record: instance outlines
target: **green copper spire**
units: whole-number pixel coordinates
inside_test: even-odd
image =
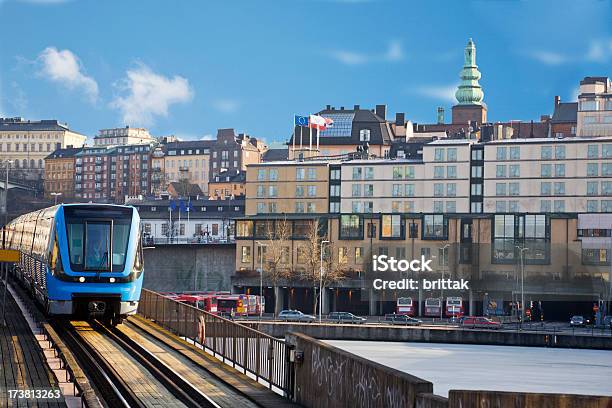
[[[481,77],[481,75],[476,64],[476,50],[475,45],[471,38],[470,38],[464,52],[464,65],[460,74],[461,82],[455,95],[460,105],[481,105],[483,100],[484,95],[481,87],[478,82]]]

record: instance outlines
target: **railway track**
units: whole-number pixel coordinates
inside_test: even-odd
[[[109,328],[97,322],[54,320],[53,324],[58,332],[63,334],[64,340],[69,346],[97,388],[107,407],[147,407],[164,405],[168,407],[221,407],[215,401],[195,386],[187,379],[121,330],[117,328]]]

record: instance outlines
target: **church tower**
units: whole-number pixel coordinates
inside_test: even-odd
[[[475,121],[479,124],[487,122],[487,105],[483,102],[484,94],[478,81],[482,76],[476,64],[476,48],[474,43],[470,37],[464,52],[464,66],[460,73],[461,82],[455,94],[458,104],[452,107],[452,124],[466,124],[471,121]]]

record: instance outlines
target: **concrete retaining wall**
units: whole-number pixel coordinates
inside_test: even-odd
[[[144,250],[144,262],[145,266],[144,279],[144,287],[152,290],[165,292],[170,291],[181,291],[206,290],[227,291],[231,290],[230,278],[235,272],[235,245],[227,244],[216,245],[212,244],[202,245],[175,245],[157,245],[153,248]]]
[[[309,324],[263,323],[249,323],[259,330],[276,337],[284,337],[287,332],[300,332],[320,340],[352,340],[375,341],[474,344],[545,347],[555,347],[612,350],[612,337],[557,335],[556,336],[536,333],[472,330],[458,330],[438,328],[403,327],[347,325],[317,324],[313,323]]]
[[[515,393],[511,392],[485,391],[459,390],[449,390],[448,407],[451,408],[468,407],[479,408],[518,408],[522,407],[553,408],[608,408],[612,406],[612,397],[580,395],[566,394]]]
[[[295,352],[303,352],[303,362],[295,364],[295,401],[305,407],[415,407],[417,395],[421,393],[431,393],[433,389],[432,383],[422,379],[368,360],[299,333],[289,333],[286,337],[287,341],[295,347]]]

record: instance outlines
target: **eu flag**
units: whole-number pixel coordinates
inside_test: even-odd
[[[301,116],[295,115],[294,124],[297,126],[308,126],[309,121],[307,116]]]

